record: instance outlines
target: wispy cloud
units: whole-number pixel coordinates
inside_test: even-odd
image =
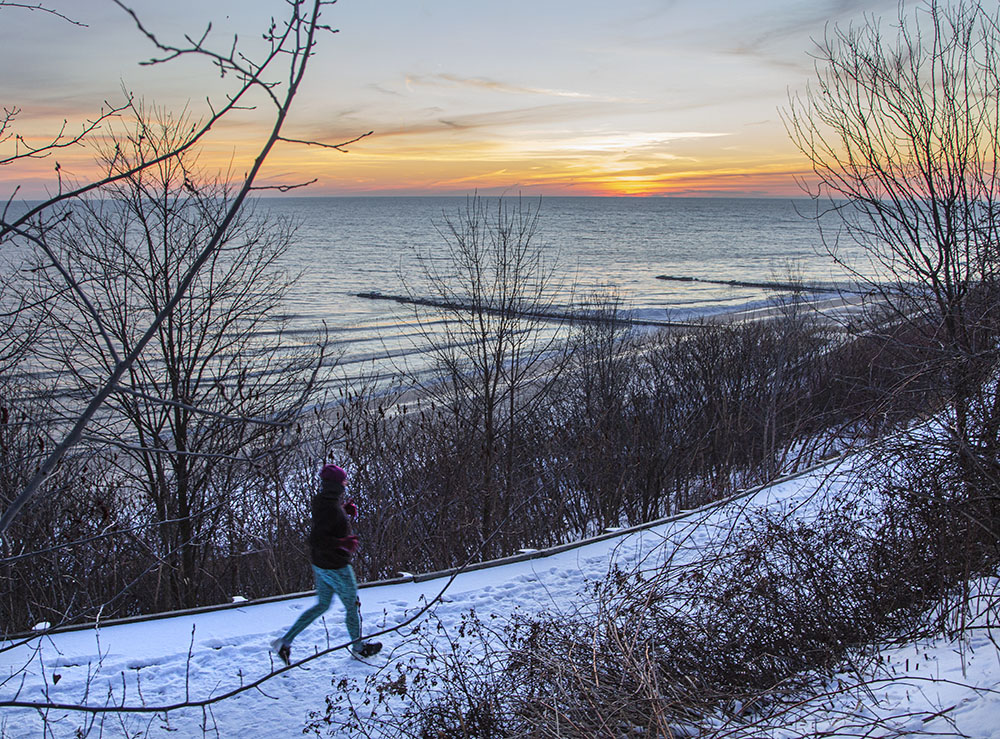
[[[786,13],[776,17],[772,14],[750,20],[746,29],[740,32],[740,39],[724,50],[731,54],[757,59],[777,68],[797,70],[811,70],[811,63],[804,53],[809,49],[803,48],[800,55],[790,56],[779,48],[788,41],[799,43],[803,37],[821,37],[825,27],[830,24],[857,17],[863,13],[875,14],[898,7],[898,0],[829,0],[812,4],[805,4],[795,12]]]
[[[497,132],[529,126],[534,128],[554,124],[564,125],[568,121],[577,122],[590,116],[599,116],[606,112],[606,102],[581,101],[486,111],[475,113],[440,115],[442,111],[433,108],[423,111],[422,120],[404,125],[376,126],[376,137],[401,136],[439,133],[443,131],[460,132],[471,132],[482,130]]]
[[[515,85],[502,81],[481,77],[467,77],[446,73],[427,76],[419,75],[408,75],[405,80],[408,87],[420,86],[429,87],[450,87],[467,88],[514,95],[523,95],[565,98],[580,100],[593,100],[605,102],[643,102],[636,99],[604,96],[570,90]]]
[[[608,132],[592,132],[581,135],[566,132],[553,142],[553,148],[562,148],[572,150],[586,150],[598,152],[647,150],[658,150],[676,141],[722,137],[730,135],[724,132],[674,131],[644,132],[634,131],[610,131]]]

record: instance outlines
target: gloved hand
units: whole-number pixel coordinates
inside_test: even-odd
[[[357,536],[353,535],[350,535],[339,540],[339,544],[338,548],[350,555],[353,555],[357,550],[359,546],[359,541]]]
[[[353,501],[347,501],[343,506],[343,510],[348,516],[352,518],[356,517],[358,513],[358,509],[356,505]]]

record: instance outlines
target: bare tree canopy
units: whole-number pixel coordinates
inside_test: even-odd
[[[817,84],[792,99],[784,115],[789,135],[810,162],[816,181],[807,185],[809,193],[839,213],[842,231],[827,234],[827,245],[836,251],[840,237],[863,248],[875,270],[855,273],[906,302],[896,303],[902,312],[931,302],[946,320],[957,320],[972,287],[995,276],[1000,205],[998,195],[1000,132],[1000,34],[997,15],[991,15],[978,3],[947,4],[935,1],[908,13],[901,6],[898,29],[883,34],[883,22],[872,18],[861,25],[832,29],[816,51]]]
[[[284,432],[313,397],[315,377],[323,361],[325,342],[288,342],[280,304],[295,282],[278,264],[295,235],[294,224],[249,204],[237,214],[211,257],[102,409],[92,420],[86,437],[90,448],[112,460],[119,480],[135,487],[134,499],[156,525],[161,561],[173,563],[162,578],[169,592],[156,600],[161,608],[196,605],[199,593],[199,563],[209,552],[213,530],[234,505],[252,470],[282,447]],[[102,148],[101,160],[109,176],[122,169],[134,173],[69,206],[46,236],[47,254],[39,254],[28,273],[24,302],[45,306],[38,323],[46,328],[33,353],[46,366],[60,368],[50,406],[65,405],[71,419],[77,399],[91,396],[135,344],[227,213],[232,193],[229,184],[200,171],[191,151],[136,172],[137,163],[174,148],[191,125],[162,111],[151,111],[115,133],[113,143]],[[53,268],[48,253],[81,285],[81,291],[63,291],[63,272]]]
[[[843,245],[858,247],[868,265],[847,264],[876,294],[869,328],[882,331],[888,317],[895,325],[904,325],[939,352],[926,368],[945,367],[957,439],[969,445],[968,408],[995,359],[996,293],[1000,229],[1000,11],[989,11],[979,2],[944,3],[936,0],[909,10],[901,5],[897,24],[886,34],[883,21],[872,18],[857,26],[832,29],[816,51],[817,83],[792,100],[784,115],[790,137],[810,161],[816,181],[807,186],[823,216],[834,215],[835,227],[824,230],[824,240],[831,253],[845,263]],[[981,430],[995,436],[994,421]]]
[[[251,166],[231,192],[225,208],[213,222],[213,229],[160,304],[133,344],[116,356],[113,350],[105,378],[93,386],[92,398],[81,408],[66,435],[55,441],[22,493],[10,501],[0,520],[0,534],[5,533],[20,509],[37,492],[67,451],[82,439],[92,419],[112,394],[128,383],[129,374],[141,354],[187,294],[202,269],[214,259],[250,195],[257,188],[256,180],[268,155],[279,142],[297,141],[281,134],[321,32],[333,30],[321,23],[321,11],[332,3],[327,0],[284,3],[286,18],[274,21],[264,35],[268,50],[262,59],[252,59],[244,55],[234,42],[219,52],[208,45],[207,37],[186,37],[180,45],[166,42],[145,26],[131,7],[115,1],[134,21],[138,30],[154,45],[156,57],[147,63],[160,64],[185,56],[203,59],[234,81],[234,88],[224,103],[213,108],[210,117],[188,128],[161,151],[144,150],[143,155],[133,160],[109,154],[113,164],[104,178],[80,184],[59,182],[58,192],[45,202],[31,206],[17,216],[9,216],[11,202],[0,217],[0,244],[11,239],[43,252],[99,328],[103,324],[98,311],[89,301],[75,276],[61,263],[46,241],[54,206],[123,181],[149,169],[171,162],[194,147],[225,116],[246,106],[251,92],[261,93],[271,106],[271,122]],[[15,150],[2,161],[8,165],[21,159],[42,156],[67,143],[62,132],[47,145],[28,149],[16,147],[21,138],[14,136]],[[140,106],[129,96],[123,105],[110,111],[104,108],[95,119],[95,126],[109,117],[129,109],[141,119]],[[8,107],[4,129],[9,131],[17,110]],[[85,140],[94,129],[86,129],[71,141]],[[110,349],[114,344],[103,331],[105,346]],[[337,149],[343,144],[323,144]]]

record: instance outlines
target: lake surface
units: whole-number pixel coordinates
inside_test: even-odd
[[[774,296],[774,291],[701,282],[696,280],[759,282],[788,281],[790,272],[806,282],[847,284],[847,278],[823,251],[816,222],[801,215],[811,213],[812,203],[785,199],[548,197],[521,201],[524,208],[538,208],[537,238],[564,287],[560,300],[567,304],[600,289],[613,288],[637,317],[677,321],[758,304]],[[448,220],[459,221],[467,198],[363,197],[359,198],[276,198],[263,200],[262,205],[299,223],[295,245],[286,256],[286,267],[303,274],[287,306],[296,335],[310,332],[325,321],[336,346],[344,353],[341,365],[363,364],[389,353],[409,354],[419,340],[414,329],[412,308],[393,302],[358,298],[359,293],[407,294],[422,294],[419,255],[431,259],[442,254]],[[659,280],[658,274],[695,279],[689,282]]]
[[[536,238],[561,287],[556,302],[561,311],[578,311],[594,293],[613,291],[636,318],[651,321],[681,321],[762,304],[777,295],[776,290],[717,284],[721,281],[788,282],[791,275],[807,283],[849,286],[849,279],[823,250],[816,222],[804,215],[812,212],[812,202],[785,199],[548,197],[521,201],[521,208],[538,211]],[[329,384],[374,373],[385,376],[404,364],[410,369],[427,369],[421,350],[425,343],[412,306],[360,297],[362,293],[432,297],[424,282],[421,258],[445,270],[448,221],[459,222],[469,200],[463,197],[389,197],[321,198],[263,198],[258,205],[298,224],[294,241],[281,265],[300,276],[285,306],[290,328],[281,336],[284,345],[309,344],[325,323],[340,368]],[[507,198],[507,205],[518,208],[518,198]],[[679,279],[668,281],[656,279],[663,274]],[[496,198],[486,198],[487,203],[495,209]]]

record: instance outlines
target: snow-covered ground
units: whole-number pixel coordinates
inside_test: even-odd
[[[306,597],[45,636],[0,652],[0,702],[165,707],[217,697],[272,675],[276,666],[267,644],[314,601]],[[738,518],[764,506],[807,512],[830,490],[849,484],[849,468],[834,463],[725,504],[546,556],[430,580],[365,587],[360,592],[366,634],[403,624],[444,590],[443,598],[432,606],[435,618],[452,625],[473,608],[480,617],[576,608],[585,597],[586,584],[602,578],[614,563],[623,568],[658,557],[695,558],[704,545],[727,532]],[[994,614],[984,614],[964,643],[945,639],[885,648],[878,674],[865,675],[867,688],[840,693],[837,686],[858,681],[854,674],[832,680],[833,697],[803,707],[798,731],[829,731],[823,736],[857,736],[858,719],[885,718],[871,736],[925,735],[1000,739],[1000,653],[993,639],[1000,635]],[[60,708],[0,708],[0,735],[5,737],[74,736],[77,729],[93,725],[92,736],[176,736],[267,737],[300,736],[311,711],[325,711],[325,699],[345,676],[361,683],[376,667],[352,659],[344,650],[337,650],[267,678],[259,686],[207,707],[183,708],[164,714],[88,714]],[[344,642],[343,611],[336,602],[333,608],[294,642],[293,660]],[[411,649],[405,629],[380,636],[387,649],[376,659],[383,665]],[[746,726],[740,734],[747,737],[771,735],[764,727]]]

